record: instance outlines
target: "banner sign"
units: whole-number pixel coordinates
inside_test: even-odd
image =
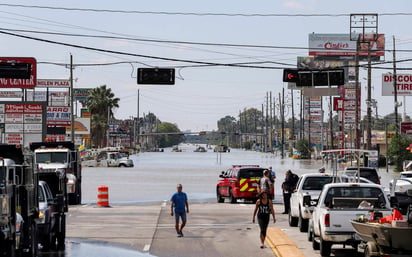
[[[38,79],[37,82],[37,87],[46,87],[63,88],[69,88],[70,86],[70,80],[66,79]]]
[[[47,109],[47,126],[61,126],[70,125],[71,123],[71,112],[70,107],[64,106],[48,106]]]
[[[397,96],[411,96],[412,94],[412,74],[397,74],[396,77]],[[394,76],[391,74],[386,73],[388,74],[382,74],[382,96],[394,96]]]
[[[0,98],[22,98],[23,96],[23,92],[19,91],[0,91]]]

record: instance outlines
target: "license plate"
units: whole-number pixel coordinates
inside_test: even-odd
[[[252,183],[253,188],[254,187],[257,187],[258,185],[258,183]]]

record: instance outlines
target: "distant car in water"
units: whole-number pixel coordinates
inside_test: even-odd
[[[202,146],[198,146],[194,151],[195,152],[207,152],[206,148]]]

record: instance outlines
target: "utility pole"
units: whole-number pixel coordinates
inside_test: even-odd
[[[284,92],[284,88],[282,88],[282,102],[281,107],[282,113],[281,111],[282,119],[282,129],[281,148],[282,146],[281,152],[281,154],[282,160],[285,156],[285,122],[284,111],[285,107]]]
[[[272,112],[273,114],[272,97],[272,91],[270,91],[270,97],[269,95],[270,101],[270,107],[269,112],[270,110],[269,133],[269,146],[272,153],[273,151],[273,147],[272,143],[273,139],[273,117]]]
[[[292,116],[292,120],[291,137],[292,137],[294,141],[293,146],[295,146],[296,139],[295,132],[295,123],[294,106],[294,100],[293,89],[291,89],[291,106]]]
[[[395,38],[393,35],[393,78],[394,96],[394,100],[395,124],[395,133],[398,134],[399,130],[398,110],[397,91],[397,82],[396,63],[396,57],[395,42]]]
[[[350,40],[357,41],[357,51],[356,55],[360,54],[359,53],[359,49],[360,43],[367,44],[368,58],[368,71],[367,94],[367,109],[366,140],[366,148],[371,150],[371,42],[376,42],[378,35],[378,14],[350,14]],[[356,103],[356,110],[358,111],[360,101]],[[358,90],[359,77],[356,83],[356,90]],[[358,96],[358,91],[356,93]]]
[[[138,89],[137,92],[137,144],[139,147],[140,150],[140,116],[139,112],[140,102],[139,103],[140,99],[140,89]]]
[[[70,53],[70,101],[71,119],[71,140],[74,144],[75,142],[75,129],[74,110],[74,97],[73,78],[73,57]]]
[[[367,43],[368,47],[368,63],[367,68],[368,66],[367,79],[368,79],[367,84],[367,130],[366,128],[367,135],[366,140],[367,138],[367,144],[366,149],[369,150],[372,148],[371,145],[371,120],[372,108],[371,91],[371,48],[371,43],[369,42]]]

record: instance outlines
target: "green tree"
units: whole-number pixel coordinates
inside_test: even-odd
[[[392,137],[390,145],[388,151],[389,158],[393,159],[395,163],[395,168],[394,170],[399,172],[403,170],[403,162],[406,160],[412,160],[412,155],[411,151],[406,150],[407,146],[408,148],[412,142],[412,141],[407,135],[401,134],[397,134]]]
[[[307,140],[298,140],[296,144],[296,148],[300,153],[301,154],[300,158],[303,159],[309,159],[310,157],[310,152],[309,141]]]
[[[221,132],[234,132],[234,131],[236,127],[236,118],[235,118],[232,116],[231,116],[228,115],[223,118],[220,119],[217,123],[218,131]]]
[[[179,133],[181,132],[177,126],[177,125],[167,122],[161,122],[158,126],[158,133],[170,133],[172,134],[167,134],[161,135],[157,137],[157,142],[158,146],[162,148],[165,147],[169,147],[174,145],[178,145],[180,143],[184,141],[184,135]]]
[[[87,99],[86,104],[92,115],[91,124],[91,137],[93,145],[98,146],[104,146],[106,138],[105,136],[107,132],[108,128],[109,120],[113,118],[113,109],[119,107],[119,103],[120,99],[115,97],[114,93],[105,85],[101,86],[93,89]]]

